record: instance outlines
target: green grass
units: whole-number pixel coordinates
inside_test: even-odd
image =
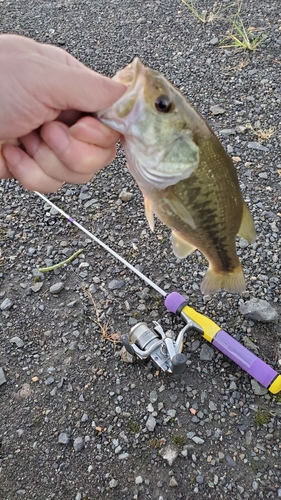
[[[197,10],[194,3],[194,0],[190,0],[189,2],[182,0],[184,4],[192,14],[197,19],[204,24],[211,22],[212,22],[217,18],[218,18],[223,11],[230,8],[232,6],[236,4],[234,3],[226,7],[223,7],[221,3],[217,6],[218,2],[214,2],[213,8],[209,11],[205,9],[203,10]]]
[[[148,443],[151,448],[158,449],[161,447],[161,440],[156,438],[153,438],[149,439]]]
[[[272,416],[268,410],[259,409],[254,419],[254,422],[256,426],[261,426],[269,423],[272,417]]]
[[[179,435],[175,435],[173,438],[173,442],[176,446],[183,447],[185,445],[186,441],[184,437],[185,436]]]
[[[243,50],[247,50],[253,52],[264,42],[267,37],[263,34],[259,34],[256,36],[254,36],[251,29],[245,27],[241,18],[239,18],[233,22],[232,32],[224,38],[220,44],[220,48],[234,48]],[[228,41],[229,43],[224,44]]]
[[[130,431],[135,434],[137,434],[139,431],[139,426],[138,422],[134,421],[131,419],[130,419],[128,424],[129,426]]]

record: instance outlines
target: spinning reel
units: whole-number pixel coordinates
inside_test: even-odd
[[[186,356],[181,352],[183,347],[183,338],[186,331],[192,328],[197,330],[202,331],[201,327],[185,316],[186,326],[180,331],[175,341],[169,337],[163,330],[159,323],[155,321],[153,330],[148,327],[146,323],[142,322],[137,324],[131,328],[129,335],[122,335],[121,340],[124,346],[129,353],[138,357],[143,360],[150,357],[156,367],[161,369],[162,371],[170,373],[174,375],[179,375],[183,373],[186,367]]]

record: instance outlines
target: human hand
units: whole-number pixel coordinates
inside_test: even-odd
[[[125,87],[89,69],[62,49],[48,45],[40,44],[30,39],[13,35],[0,35],[0,178],[15,177],[25,188],[45,192],[58,190],[64,182],[73,183],[84,183],[89,181],[95,172],[112,161],[116,152],[115,145],[120,136],[94,118],[85,114],[92,113],[110,106],[125,92]]]

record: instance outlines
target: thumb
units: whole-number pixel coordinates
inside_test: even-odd
[[[97,73],[82,65],[77,65],[76,67],[70,66],[46,59],[46,67],[41,89],[43,90],[42,98],[46,104],[53,108],[60,110],[73,109],[89,113],[98,111],[109,107],[122,96],[126,90],[125,86]]]

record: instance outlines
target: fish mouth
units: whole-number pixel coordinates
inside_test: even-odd
[[[136,106],[138,99],[144,88],[144,81],[146,69],[138,57],[136,57],[130,64],[123,69],[117,72],[113,79],[113,80],[126,86],[127,89],[120,99],[114,103],[111,107],[106,110],[99,111],[96,116],[100,121],[112,128],[123,134],[126,133],[130,124],[134,122],[136,118],[138,105]]]

